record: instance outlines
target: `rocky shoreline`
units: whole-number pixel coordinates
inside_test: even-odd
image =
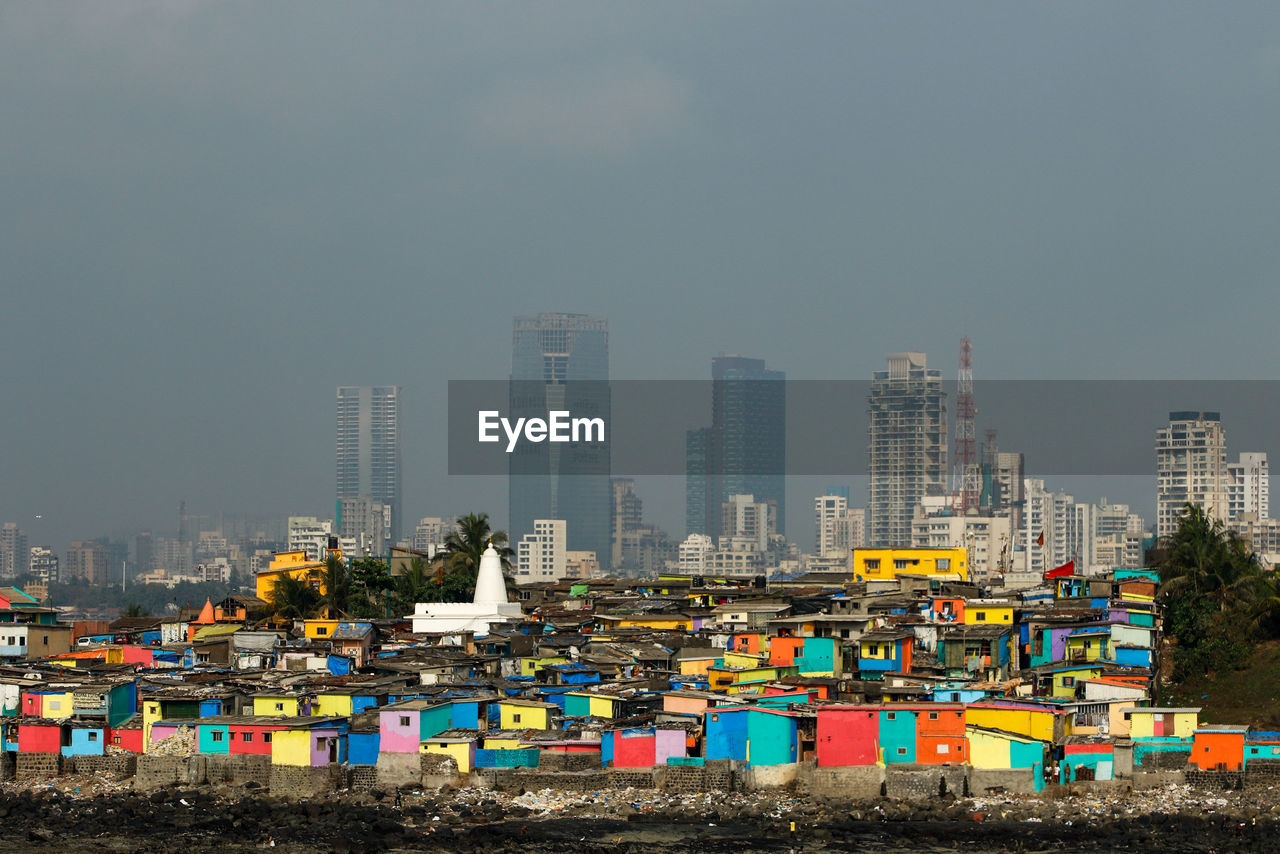
[[[144,794],[109,779],[60,779],[57,785],[4,785],[0,790],[0,850],[45,853],[90,851],[168,853],[209,851],[350,852],[382,851],[487,852],[640,852],[957,851],[1106,851],[1217,852],[1274,851],[1280,848],[1280,808],[1273,792],[1206,794],[1182,785],[1112,796],[1063,791],[1044,797],[1007,796],[972,798],[945,796],[923,802],[881,800],[849,803],[828,799],[799,799],[784,793],[713,793],[670,795],[643,789],[571,794],[546,790],[513,794],[482,789],[351,792],[297,802],[248,788],[168,788]]]

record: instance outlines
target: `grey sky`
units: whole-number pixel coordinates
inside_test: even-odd
[[[923,349],[951,377],[960,335],[972,336],[979,377],[1270,377],[1274,371],[1280,249],[1280,6],[1273,3],[413,3],[61,2],[0,3],[0,257],[3,261],[0,515],[53,544],[135,526],[172,527],[179,497],[196,512],[332,512],[334,386],[397,383],[406,387],[406,517],[483,508],[505,517],[504,483],[445,478],[443,411],[446,379],[506,376],[513,315],[566,309],[608,316],[615,377],[705,377],[716,351],[749,352],[799,378],[865,378],[891,349]],[[679,534],[679,506],[654,514]]]

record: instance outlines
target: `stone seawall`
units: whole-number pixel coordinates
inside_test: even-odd
[[[27,781],[52,778],[58,776],[62,771],[62,758],[59,754],[49,753],[19,753],[16,758],[15,777],[16,781]]]
[[[133,777],[136,772],[137,757],[133,755],[112,755],[108,756],[78,756],[63,760],[64,769],[74,774],[87,775],[96,775],[106,773],[114,774],[119,777]]]

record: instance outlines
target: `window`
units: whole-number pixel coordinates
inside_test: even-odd
[[[323,636],[327,635],[328,631],[328,627],[323,626],[319,626],[316,630],[317,636]]]
[[[219,730],[214,730],[211,734],[211,740],[215,743],[219,743],[223,741],[224,732]]]
[[[1075,687],[1075,677],[1070,676],[1066,676],[1062,678],[1062,683],[1063,687]]]
[[[946,571],[950,569],[950,558],[939,558],[936,562],[937,569]]]
[[[18,645],[24,648],[27,644],[26,636],[18,636]]]
[[[112,737],[112,743],[115,745],[121,745],[121,737],[117,735]]]
[[[272,732],[268,731],[263,733],[262,741],[265,743],[270,743],[272,740]]]
[[[886,712],[886,719],[890,721],[896,721],[896,712]]]
[[[866,570],[878,570],[880,566],[880,561],[877,557],[876,559],[870,559],[866,560],[865,564]]]
[[[949,745],[945,744],[940,744],[937,748],[937,754],[949,754],[950,750]]]
[[[95,731],[90,731],[88,734],[88,740],[90,743],[97,742],[99,734]]]
[[[275,704],[275,709],[278,711],[283,711],[284,709],[284,704],[283,702],[279,702]]]
[[[897,750],[897,755],[901,756],[905,756],[907,753],[907,748],[903,747],[899,747]]]
[[[253,741],[253,734],[250,732],[242,732],[242,742],[248,743]]]
[[[401,727],[408,727],[410,724],[410,717],[406,715],[401,715],[399,721]]]
[[[898,570],[904,570],[909,568],[910,562],[906,559],[894,559],[894,568]]]
[[[981,622],[986,621],[987,615],[985,612],[979,611],[975,613],[975,621]]]
[[[49,700],[49,706],[50,710],[55,711],[59,711],[61,708],[61,700]]]
[[[938,712],[934,711],[928,712],[928,720],[935,721],[939,719]]]
[[[513,713],[512,719],[514,723],[521,723],[521,713]]]
[[[325,737],[321,737],[316,739],[316,749],[322,749],[325,747],[326,741]]]

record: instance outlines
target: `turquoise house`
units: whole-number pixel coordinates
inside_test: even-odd
[[[879,742],[883,755],[884,764],[899,763],[915,763],[917,758],[916,746],[917,742],[916,713],[910,710],[886,708],[879,711]]]
[[[705,751],[707,760],[728,759],[740,761],[749,766],[786,764],[798,761],[798,714],[784,711],[751,707],[731,708],[719,707],[705,712]]]
[[[228,723],[198,723],[196,727],[197,743],[197,754],[229,754],[231,741]]]

